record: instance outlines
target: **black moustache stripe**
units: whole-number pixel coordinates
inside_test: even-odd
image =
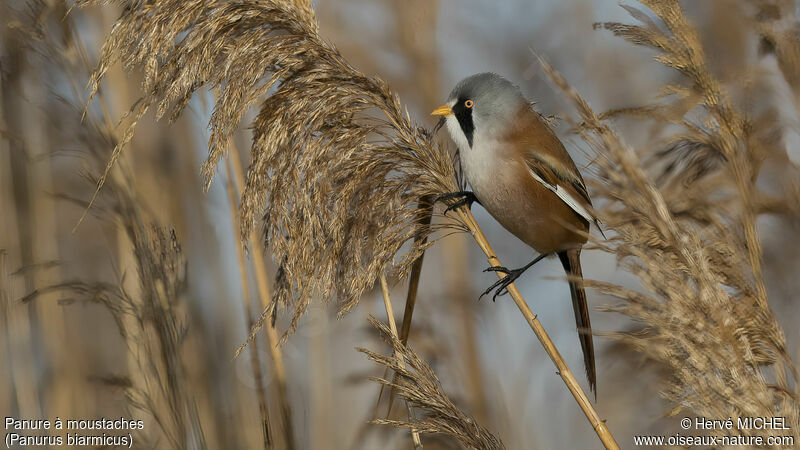
[[[472,111],[472,108],[467,108],[464,104],[467,99],[460,98],[453,108],[454,113],[459,123],[460,127],[464,133],[471,149],[473,144],[474,126]]]

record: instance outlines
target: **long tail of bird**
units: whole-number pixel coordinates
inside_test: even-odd
[[[596,376],[594,351],[589,312],[586,296],[583,286],[583,282],[580,260],[580,248],[565,251],[558,254],[564,268],[568,275],[580,278],[569,280],[569,284],[577,327],[584,358],[585,369],[590,388],[595,394],[596,400]]]

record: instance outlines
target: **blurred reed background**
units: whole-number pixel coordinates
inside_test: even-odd
[[[787,0],[706,0],[681,3],[697,34],[669,13],[676,2],[651,0],[624,9],[616,1],[322,0],[313,3],[320,34],[358,71],[383,78],[416,123],[432,128],[428,112],[440,104],[456,81],[478,71],[497,71],[517,83],[553,125],[590,183],[612,241],[583,252],[584,270],[597,338],[598,410],[623,448],[631,448],[633,434],[676,434],[679,417],[701,415],[717,418],[774,411],[788,417],[794,437],[800,433],[797,378],[792,360],[800,358],[797,295],[800,284],[800,121],[800,33],[797,4]],[[141,417],[146,428],[134,437],[136,448],[411,448],[409,432],[367,422],[386,418],[386,404],[376,407],[380,386],[367,378],[385,376],[383,365],[405,370],[381,338],[393,341],[366,320],[370,315],[387,321],[379,283],[368,283],[358,305],[337,319],[338,305],[313,298],[284,344],[275,345],[293,321],[292,303],[286,299],[239,358],[233,356],[281,281],[285,262],[263,247],[259,227],[245,250],[240,246],[239,197],[245,187],[255,107],[231,136],[232,151],[221,162],[207,192],[201,171],[207,152],[216,92],[200,88],[172,124],[150,112],[139,118],[135,136],[119,156],[87,217],[74,231],[117,144],[128,139],[125,114],[142,94],[143,68],[111,65],[84,117],[90,75],[100,60],[103,43],[126,2],[77,8],[57,0],[2,2],[0,162],[0,415],[29,418]],[[415,414],[435,419],[422,436],[423,447],[599,448],[599,441],[509,298],[477,300],[494,275],[482,273],[486,259],[468,234],[443,230],[426,253],[408,352],[402,351],[411,371],[400,393],[407,398],[423,393]],[[516,283],[572,368],[582,365],[567,285],[555,260],[544,260]],[[530,251],[476,205],[475,216],[504,263],[515,268],[530,259]],[[552,72],[543,68],[535,55],[541,55],[613,129],[604,129]],[[398,322],[402,320],[405,280],[390,289]],[[395,407],[394,419],[405,420],[405,408]],[[448,397],[435,408],[423,400]],[[645,25],[639,31],[609,22]],[[372,349],[371,361],[355,348]]]

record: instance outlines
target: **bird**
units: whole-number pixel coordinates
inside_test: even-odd
[[[488,288],[482,296],[496,289],[493,300],[526,270],[545,257],[557,254],[567,275],[589,388],[596,394],[596,370],[589,312],[583,284],[580,256],[582,246],[586,243],[591,222],[599,225],[582,176],[563,144],[550,127],[547,119],[533,108],[533,103],[527,100],[519,87],[500,75],[493,73],[479,73],[459,81],[444,104],[430,114],[441,117],[437,129],[444,123],[451,138],[456,144],[463,174],[472,191],[462,191],[445,194],[436,199],[449,203],[448,210],[464,205],[470,206],[476,201],[505,228],[538,253],[537,257],[524,267],[511,270],[498,265],[487,269],[508,275]]]

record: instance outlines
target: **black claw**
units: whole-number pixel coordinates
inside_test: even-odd
[[[536,258],[525,266],[518,269],[511,269],[501,266],[492,266],[484,270],[484,272],[497,272],[506,274],[506,276],[494,283],[480,295],[479,299],[488,294],[493,290],[496,289],[494,294],[491,300],[495,301],[497,297],[508,293],[507,287],[521,276],[526,270],[539,261],[550,254],[541,254]]]
[[[440,195],[436,198],[436,202],[442,202],[446,200],[459,199],[456,202],[448,205],[444,212],[445,216],[450,211],[466,205],[470,210],[473,202],[479,202],[473,192],[465,191],[459,191]]]
[[[464,198],[454,203],[446,208],[444,212],[445,215],[450,211],[458,208],[465,205],[470,209],[472,204],[475,200],[471,199]]]
[[[510,270],[501,266],[493,266],[483,270],[487,272],[490,271],[505,273],[507,276],[495,282],[481,294],[480,298],[488,294],[493,290],[496,290],[491,300],[494,302],[498,296],[502,296],[508,293],[507,287],[515,281],[524,271],[524,269],[520,269]]]
[[[467,191],[456,191],[454,192],[446,193],[441,195],[436,198],[437,201],[440,201],[450,199],[463,197],[474,193]]]
[[[480,295],[479,299],[481,299],[485,296],[489,294],[500,282],[498,281],[493,284]],[[494,303],[496,296],[497,298],[497,293],[496,292],[492,299]]]

